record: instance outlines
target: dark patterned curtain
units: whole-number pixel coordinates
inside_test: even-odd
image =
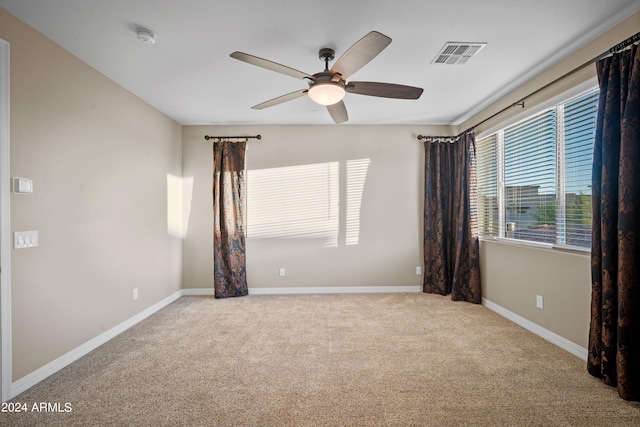
[[[477,233],[477,216],[475,200],[475,174],[476,162],[474,133],[470,131],[453,138],[427,137],[425,143],[425,186],[424,209],[424,276],[423,291],[427,293],[450,294],[453,300],[460,300],[476,303],[481,303],[481,292],[479,262],[479,245]]]
[[[617,387],[619,395],[626,400],[640,400],[640,56],[636,45],[627,50],[601,60],[596,63],[600,88],[599,103],[594,151],[592,182],[593,227],[592,232],[592,296],[588,359],[587,366],[589,373],[602,379],[604,383]]]
[[[213,201],[214,223],[214,294],[216,298],[236,297],[248,294],[246,275],[245,238],[245,156],[246,142],[223,142],[213,143]]]

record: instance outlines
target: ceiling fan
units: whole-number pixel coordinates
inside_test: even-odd
[[[314,102],[326,106],[328,111],[335,123],[343,123],[349,119],[343,99],[346,93],[400,99],[418,99],[423,92],[423,88],[387,83],[346,81],[349,77],[369,62],[386,48],[391,42],[391,38],[373,30],[354,44],[329,68],[329,62],[335,58],[335,50],[328,48],[319,49],[319,58],[325,61],[324,71],[311,75],[283,65],[261,58],[241,52],[234,52],[229,56],[244,62],[307,81],[309,88],[280,96],[252,107],[259,110],[299,98],[307,94]]]

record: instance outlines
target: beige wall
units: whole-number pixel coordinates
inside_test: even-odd
[[[447,127],[346,126],[295,126],[243,127],[238,126],[184,127],[183,136],[184,178],[193,178],[193,196],[187,236],[183,245],[184,282],[186,288],[212,287],[211,142],[204,142],[203,135],[262,135],[262,140],[249,140],[247,153],[249,222],[247,246],[247,267],[249,288],[340,286],[420,286],[422,277],[416,275],[416,267],[422,265],[422,198],[424,157],[422,144],[416,140],[418,134],[450,134]],[[277,209],[278,204],[289,207],[296,212],[289,218]],[[251,208],[256,199],[260,199],[261,209]],[[279,277],[279,267],[286,268],[286,277]],[[331,203],[338,203],[337,211],[331,213]],[[275,198],[281,202],[269,204]]]
[[[30,177],[35,185],[33,195],[11,195],[11,215],[12,231],[39,230],[39,248],[12,250],[12,316],[13,382],[115,326],[180,289],[181,273],[181,239],[167,234],[167,174],[181,176],[181,127],[0,8],[0,37],[11,44],[11,176]],[[133,288],[139,288],[139,300],[132,301]]]
[[[567,252],[485,240],[480,245],[481,272],[483,288],[482,293],[483,297],[500,306],[582,347],[587,348],[590,313],[590,258],[589,254]],[[536,307],[536,295],[543,296],[543,310]]]

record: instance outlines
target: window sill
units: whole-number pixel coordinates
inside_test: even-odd
[[[584,255],[590,255],[591,251],[591,248],[581,247],[577,246],[561,245],[531,241],[516,239],[497,237],[479,237],[479,240],[484,241],[493,241],[510,245],[532,247],[532,248],[543,249],[556,250],[564,252],[569,252]]]

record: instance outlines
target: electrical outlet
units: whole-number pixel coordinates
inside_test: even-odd
[[[417,268],[416,266],[416,275],[421,275],[422,273],[422,267],[418,266]]]
[[[543,309],[543,297],[539,295],[536,295],[536,304],[537,308],[542,309]]]
[[[133,291],[133,300],[137,300],[138,298],[138,288],[134,288]]]
[[[285,275],[285,268],[282,268],[282,266],[279,270],[279,275],[280,277],[284,277]]]

